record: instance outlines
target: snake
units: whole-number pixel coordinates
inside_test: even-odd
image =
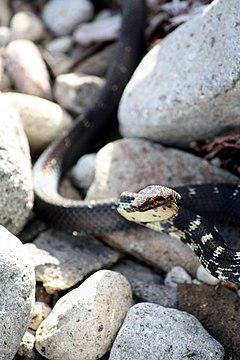
[[[131,77],[141,58],[144,48],[144,27],[146,15],[146,6],[144,0],[122,0],[122,24],[114,55],[106,76],[106,82],[96,101],[77,118],[70,129],[46,148],[37,160],[33,168],[33,181],[35,196],[34,210],[44,221],[61,230],[87,234],[94,234],[111,233],[115,231],[125,231],[143,225],[153,230],[168,233],[171,237],[176,237],[188,245],[195,253],[206,270],[221,280],[240,283],[240,253],[228,247],[215,227],[211,225],[204,217],[213,214],[226,217],[239,223],[240,216],[240,184],[209,184],[181,187],[172,189],[158,185],[152,185],[141,190],[137,193],[125,192],[117,199],[93,200],[89,201],[68,199],[61,196],[58,189],[61,180],[75,163],[81,155],[91,151],[95,143],[101,135],[105,133],[116,117],[119,102],[124,89]]]

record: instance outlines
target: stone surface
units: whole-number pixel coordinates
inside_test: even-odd
[[[42,22],[34,13],[25,11],[20,11],[13,15],[10,24],[11,36],[12,40],[20,39],[24,39],[34,41],[39,41],[43,36],[44,32],[44,28]]]
[[[11,33],[9,28],[5,26],[0,26],[0,45],[1,47],[5,47],[9,42],[11,38]]]
[[[18,234],[22,229],[28,218],[33,205],[33,191],[30,156],[27,140],[23,130],[22,125],[16,113],[6,104],[4,96],[0,95],[0,104],[1,122],[0,141],[1,145],[0,154],[0,176],[1,180],[0,185],[0,202],[1,206],[0,217],[0,223],[13,233]]]
[[[145,303],[141,303],[132,307],[129,311],[113,345],[110,355],[109,360],[133,360],[137,359],[141,360],[146,359],[183,359],[192,358],[200,360],[204,359],[209,360],[224,359],[224,349],[216,340],[211,337],[198,321],[197,319],[189,314],[173,309],[167,309],[157,304]]]
[[[86,21],[90,20],[94,15],[94,11],[93,6],[91,2],[87,0],[80,0],[82,1],[74,0],[70,0],[67,2],[64,0],[50,0],[45,6],[43,10],[42,16],[45,23],[50,29],[53,32],[58,35],[65,35],[71,33],[74,28],[79,24]]]
[[[85,76],[80,74],[70,73],[68,74],[63,74],[58,76],[55,83],[54,88],[54,95],[60,105],[65,108],[78,114],[81,114],[87,107],[91,107],[97,96],[99,92],[102,88],[104,84],[104,80],[98,77],[94,76]]]
[[[165,279],[164,280],[164,284],[171,287],[177,288],[178,284],[183,283],[190,283],[192,282],[192,278],[191,277],[185,270],[185,269],[179,266],[174,266],[166,275]]]
[[[93,43],[97,42],[112,41],[117,38],[120,29],[121,23],[121,16],[117,14],[110,17],[105,18],[89,23],[82,24],[74,31],[73,36],[74,40],[82,46],[89,46],[93,41]]]
[[[125,90],[120,103],[119,112],[120,129],[123,136],[134,136],[147,138],[159,141],[163,143],[181,146],[188,146],[190,142],[199,139],[203,139],[239,128],[239,98],[240,84],[239,80],[240,66],[238,61],[240,48],[239,40],[240,30],[238,23],[240,14],[239,1],[233,0],[230,7],[225,0],[214,0],[202,15],[197,17],[178,28],[150,51],[143,60]]]
[[[2,26],[6,26],[10,23],[9,22],[11,16],[11,13],[9,5],[9,1],[7,0],[2,0],[0,3],[0,23]]]
[[[59,37],[51,40],[46,43],[45,45],[45,49],[54,55],[56,53],[64,53],[70,50],[73,44],[73,41],[71,36],[67,35],[65,36]]]
[[[104,77],[106,73],[108,68],[108,64],[110,64],[112,60],[112,58],[115,48],[116,44],[111,44],[107,46],[102,50],[94,54],[90,57],[85,60],[84,60],[77,66],[76,67],[76,72],[81,73],[95,75],[100,77]]]
[[[39,326],[46,317],[50,314],[51,310],[50,306],[49,306],[43,302],[40,302],[36,301],[34,307],[33,311],[32,318],[29,324],[29,329],[33,330],[37,330]]]
[[[240,302],[238,297],[233,291],[223,287],[216,287],[204,285],[181,284],[178,288],[179,309],[186,311],[196,316],[209,333],[218,341],[222,344],[225,350],[225,359],[239,360],[240,351],[239,335],[240,313]]]
[[[14,40],[9,43],[5,50],[6,69],[11,79],[17,90],[21,92],[46,98],[51,98],[51,90],[49,77],[46,66],[42,59],[40,52],[37,46],[32,42],[28,40]]]
[[[104,355],[109,349],[124,318],[127,311],[131,304],[131,291],[130,286],[126,279],[119,273],[107,270],[101,270],[91,276],[79,287],[61,298],[57,303],[48,318],[43,321],[36,334],[36,348],[40,353],[48,358],[56,360],[97,359]]]
[[[49,230],[39,235],[31,244],[26,244],[24,245],[35,268],[36,277],[37,281],[42,282],[47,292],[51,294],[67,289],[75,285],[83,279],[87,275],[92,272],[111,265],[119,259],[120,254],[104,245],[100,241],[88,236],[74,236],[53,230]]]
[[[199,184],[201,183],[228,182],[238,183],[238,178],[228,172],[214,166],[205,160],[183,151],[171,148],[167,148],[155,143],[140,139],[122,139],[108,144],[97,153],[95,179],[87,195],[87,199],[101,199],[109,197],[118,197],[122,191],[137,191],[149,184],[159,184],[173,187],[182,185]]]
[[[24,127],[28,139],[32,154],[36,155],[47,147],[51,142],[68,128],[71,124],[71,117],[57,104],[48,100],[34,96],[25,94],[7,92],[3,94],[3,99],[16,109]]]
[[[177,303],[177,294],[176,290],[169,287],[163,285],[163,281],[160,275],[154,272],[147,267],[135,261],[128,259],[123,259],[113,266],[111,270],[117,271],[124,275],[130,283],[133,293],[137,298],[141,300],[159,304],[166,307],[176,307]]]
[[[75,186],[76,186],[82,190],[84,194],[86,193],[92,183],[94,179],[95,171],[96,158],[96,154],[86,154],[80,158],[76,164],[72,169],[71,172],[71,179]]]
[[[9,360],[13,358],[16,352],[30,320],[34,305],[35,278],[33,268],[29,262],[23,246],[19,239],[14,236],[2,226],[0,226],[0,277],[1,275],[0,289],[0,352],[2,360]]]

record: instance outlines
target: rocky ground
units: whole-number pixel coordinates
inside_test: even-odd
[[[205,271],[192,251],[183,244],[168,237],[145,228],[133,229],[127,233],[117,232],[98,237],[72,235],[52,228],[41,220],[33,211],[34,195],[32,180],[32,166],[42,150],[69,127],[76,116],[93,103],[104,82],[104,77],[109,66],[121,23],[121,15],[118,1],[62,0],[1,0],[0,5],[0,108],[1,115],[0,181],[0,270],[0,359],[51,360],[107,359],[114,360],[157,359],[161,360],[196,359],[239,359],[240,292],[235,284],[222,284]],[[239,24],[240,8],[237,0],[231,0],[231,6],[224,0],[205,1],[147,0],[148,18],[146,32],[147,47],[146,54],[124,92],[118,111],[119,128],[100,139],[98,148],[105,144],[97,153],[82,157],[61,186],[61,193],[70,198],[102,199],[116,197],[124,190],[134,191],[153,183],[171,186],[219,182],[239,183],[240,163],[239,144]],[[229,244],[240,247],[236,242],[240,228],[215,219],[215,223]]]

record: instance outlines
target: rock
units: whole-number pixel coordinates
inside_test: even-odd
[[[113,54],[115,49],[116,44],[112,44],[107,46],[102,50],[94,54],[90,57],[85,60],[84,60],[77,66],[76,67],[76,72],[81,73],[95,75],[100,77],[104,77],[106,73],[108,68],[108,64],[111,63]]]
[[[2,54],[0,54],[0,91],[7,91],[11,86],[11,81],[5,70],[3,58]],[[0,36],[1,38],[1,33]],[[0,45],[1,47],[1,43]]]
[[[70,34],[75,27],[82,22],[86,22],[92,18],[94,14],[93,6],[90,1],[86,0],[81,0],[80,2],[77,0],[70,0],[67,2],[64,0],[50,0],[45,6],[43,10],[42,16],[45,23],[50,29],[53,32],[58,35],[65,35]]]
[[[36,301],[35,304],[33,312],[32,318],[29,324],[29,328],[32,330],[37,330],[39,326],[46,317],[50,314],[51,310],[50,306],[49,306],[43,302],[40,302]]]
[[[87,197],[88,200],[92,199],[117,198],[121,192],[126,190],[135,191],[150,184],[161,184],[171,186],[209,182],[237,182],[238,178],[210,164],[204,160],[179,150],[164,147],[158,144],[154,144],[144,140],[136,139],[123,139],[107,145],[98,152],[97,157],[95,180],[88,192]],[[139,229],[134,229],[126,233],[120,232],[112,234],[104,234],[104,240],[111,246],[117,248],[136,257],[159,270],[169,271],[175,265],[183,266],[191,275],[195,275],[199,262],[193,253],[183,243],[170,239],[167,235],[158,233],[139,227]]]
[[[78,114],[81,114],[87,107],[91,107],[95,100],[99,92],[102,88],[104,84],[104,80],[98,77],[94,76],[84,76],[80,74],[71,73],[67,74],[59,75],[56,79],[54,87],[54,95],[58,102],[61,106]]]
[[[18,350],[18,355],[23,357],[22,358],[25,360],[44,360],[44,358],[36,351],[35,346],[35,336],[29,332],[27,331],[24,335]]]
[[[141,300],[159,304],[166,307],[177,307],[177,294],[176,290],[169,287],[163,285],[163,281],[159,274],[155,273],[145,266],[135,261],[124,259],[119,262],[113,266],[112,270],[117,271],[124,275],[130,283],[134,295]]]
[[[159,184],[172,187],[184,185],[219,182],[229,182],[238,183],[238,178],[226,171],[212,165],[205,160],[183,151],[171,148],[165,148],[159,144],[148,142],[150,141],[139,139],[122,139],[111,143],[102,148],[97,154],[95,179],[87,195],[87,199],[101,199],[114,197],[118,197],[122,191],[137,191],[150,184]]]
[[[134,136],[152,139],[167,144],[182,146],[188,146],[190,142],[233,131],[239,127],[239,113],[240,109],[239,98],[240,84],[239,80],[240,66],[238,59],[240,50],[239,39],[240,27],[236,26],[240,15],[239,0],[233,0],[230,7],[225,0],[215,0],[209,6],[204,13],[178,28],[150,51],[142,61],[125,90],[120,103],[119,112],[120,129],[123,136]]]
[[[0,219],[0,223],[13,233],[18,234],[24,226],[30,214],[30,212],[33,206],[33,189],[31,167],[31,163],[28,144],[20,121],[16,113],[6,104],[4,96],[0,94],[0,106],[1,120],[0,143],[1,143],[0,156],[1,160],[0,165],[0,175],[1,181],[0,190],[0,200],[1,206]]]
[[[12,359],[16,353],[19,345],[30,320],[34,305],[35,280],[34,271],[29,262],[23,246],[21,242],[1,225],[0,227],[0,267],[1,281],[0,286],[1,290],[0,303],[0,349],[1,359],[6,360]]]
[[[8,26],[10,18],[11,18],[11,13],[9,5],[9,0],[1,0],[0,3],[0,24],[3,26]]]
[[[71,179],[74,185],[81,189],[83,192],[85,194],[94,180],[95,170],[96,158],[96,154],[91,153],[93,154],[87,154],[81,157],[71,171]]]
[[[58,53],[63,53],[67,52],[71,49],[73,42],[72,37],[67,35],[65,36],[59,37],[54,39],[50,41],[45,44],[45,49],[49,52],[53,54]]]
[[[114,343],[110,355],[109,360],[158,359],[182,359],[192,357],[197,360],[208,359],[224,359],[224,349],[216,340],[211,337],[194,316],[175,309],[168,309],[156,304],[146,303],[142,303],[134,306],[129,310],[127,315]]]
[[[49,77],[46,66],[43,61],[40,53],[36,45],[32,42],[28,40],[13,40],[6,48],[5,53],[6,69],[16,88],[18,90],[21,92],[42,97],[51,98],[51,90]]]
[[[10,41],[11,37],[11,33],[9,28],[5,26],[0,26],[0,47],[5,47]]]
[[[29,40],[34,41],[39,41],[43,36],[44,32],[44,28],[42,23],[40,19],[34,13],[26,11],[20,11],[13,15],[13,16],[10,23],[11,35],[12,40],[21,39]]]
[[[108,41],[112,41],[116,39],[120,29],[121,25],[121,16],[118,14],[106,18],[100,19],[96,21],[89,23],[82,24],[73,32],[73,37],[76,42],[82,46],[89,46],[91,43]]]
[[[177,288],[178,284],[183,283],[190,283],[192,282],[192,278],[191,277],[185,270],[185,269],[179,266],[174,266],[167,274],[164,280],[164,284],[171,287]]]
[[[197,279],[206,284],[215,286],[216,285],[221,281],[210,274],[210,273],[206,271],[204,267],[201,264],[198,268],[196,273]]]
[[[182,284],[178,288],[179,309],[189,312],[198,318],[209,333],[222,344],[225,350],[225,359],[239,359],[240,350],[239,335],[240,311],[240,304],[239,299],[233,291],[221,286],[216,287],[204,285]]]
[[[91,359],[97,359],[104,355],[109,349],[124,318],[127,311],[131,304],[131,291],[130,286],[126,279],[120,274],[109,270],[102,270],[90,276],[82,285],[61,298],[56,304],[50,315],[43,322],[38,329],[36,335],[36,348],[40,353],[48,358],[56,360],[61,359],[69,360],[82,359],[86,360]]]
[[[3,99],[16,109],[23,124],[25,132],[26,132],[32,153],[36,155],[47,147],[50,143],[70,126],[71,122],[71,116],[55,103],[42,98],[30,95],[17,93],[3,93]]]
[[[47,292],[51,294],[68,289],[80,282],[85,276],[92,272],[111,265],[119,259],[120,254],[104,245],[100,241],[88,236],[82,236],[80,237],[53,230],[49,230],[39,235],[31,244],[26,244],[24,245],[35,268],[36,277],[37,281],[42,282]]]

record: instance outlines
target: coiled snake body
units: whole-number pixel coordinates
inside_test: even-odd
[[[60,196],[58,192],[58,187],[60,179],[82,154],[91,151],[92,145],[101,131],[105,131],[108,125],[116,115],[119,101],[122,93],[140,59],[144,42],[143,35],[145,12],[145,4],[143,0],[123,0],[123,21],[115,55],[106,78],[106,84],[101,92],[97,101],[73,126],[64,136],[57,140],[45,150],[36,163],[33,172],[33,178],[35,193],[35,209],[45,220],[61,229],[95,234],[130,229],[135,224],[124,219],[122,215],[126,215],[125,206],[129,207],[139,195],[135,194],[127,195],[123,194],[120,201],[116,199],[86,202],[67,199]],[[199,185],[176,189],[182,195],[182,205],[176,217],[175,212],[178,208],[179,197],[174,191],[157,186],[145,189],[141,194],[145,200],[140,206],[143,217],[135,221],[158,231],[164,231],[178,237],[192,248],[199,258],[204,267],[215,276],[221,279],[240,282],[240,253],[227,247],[219,233],[200,215],[213,212],[217,215],[227,214],[231,220],[240,221],[240,189],[239,185]],[[173,213],[173,218],[165,219],[161,225],[157,216],[157,222],[148,221],[149,209],[151,218],[153,214],[162,217],[162,211]],[[160,203],[161,207],[159,213],[152,209]],[[159,195],[159,191],[164,193]],[[199,215],[195,215],[195,210]]]

